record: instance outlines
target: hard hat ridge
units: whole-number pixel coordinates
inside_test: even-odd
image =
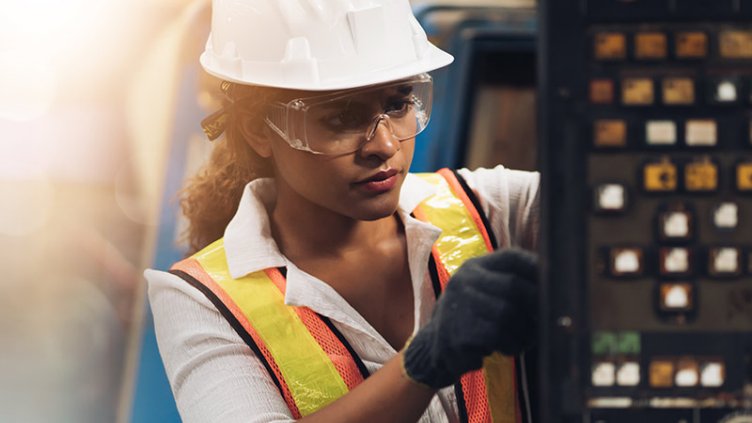
[[[201,64],[207,72],[222,79],[238,83],[304,90],[327,90],[353,88],[391,81],[430,71],[451,63],[452,57],[431,44],[412,13],[408,0],[213,0],[212,32],[201,59]]]

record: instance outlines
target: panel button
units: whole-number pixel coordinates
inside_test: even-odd
[[[663,79],[662,85],[663,91],[663,102],[667,105],[690,105],[695,103],[695,87],[694,80],[690,78],[679,77],[677,78],[672,77]]]
[[[594,43],[594,55],[597,60],[621,60],[626,58],[627,51],[625,34],[613,32],[604,32],[595,34]]]
[[[646,122],[646,141],[648,145],[673,145],[677,143],[677,128],[675,122],[668,120],[655,120]]]
[[[643,170],[643,175],[644,189],[649,192],[671,192],[676,190],[678,183],[677,166],[666,157],[660,161],[645,164]]]
[[[728,78],[716,78],[709,81],[708,95],[709,103],[714,104],[722,105],[725,104],[735,104],[739,98],[739,93],[740,81],[736,78],[726,77]]]
[[[591,381],[593,386],[602,387],[613,386],[615,383],[615,367],[614,363],[608,362],[595,362],[592,368],[592,374]]]
[[[728,30],[720,33],[719,38],[719,51],[722,58],[731,59],[747,59],[752,58],[752,31],[744,30]]]
[[[677,387],[693,387],[698,385],[700,378],[698,361],[690,358],[683,358],[678,361],[675,377],[675,383]]]
[[[622,83],[622,104],[627,105],[639,106],[642,105],[650,105],[654,104],[654,89],[653,80],[648,78],[627,78]]]
[[[709,157],[704,157],[695,160],[687,164],[684,169],[684,185],[686,190],[692,192],[713,192],[717,190],[719,184],[718,179],[718,167]]]
[[[649,383],[651,387],[660,388],[668,388],[673,386],[674,376],[674,364],[671,360],[658,359],[651,361],[649,367]]]
[[[735,229],[738,225],[738,205],[733,202],[723,202],[714,209],[713,216],[713,224],[718,229]]]
[[[616,119],[601,119],[594,122],[594,143],[596,147],[602,147],[606,148],[613,147],[622,147],[626,146],[627,138],[627,125],[624,120]]]
[[[704,387],[719,387],[723,385],[725,380],[725,366],[723,362],[719,361],[711,361],[703,363],[700,367],[700,384]]]
[[[675,44],[676,54],[677,58],[684,59],[698,59],[705,58],[708,54],[708,37],[706,33],[702,32],[696,32],[689,31],[685,32],[680,32],[676,34]]]
[[[708,147],[717,145],[718,140],[717,135],[717,125],[715,120],[707,119],[691,119],[686,122],[685,131],[685,138],[687,145],[695,147]]]
[[[667,38],[665,34],[660,32],[642,32],[635,34],[634,46],[635,50],[634,55],[636,59],[643,60],[657,60],[667,58]]]
[[[590,82],[590,101],[594,104],[610,104],[614,102],[614,96],[615,94],[613,81],[609,79],[595,79]]]
[[[694,288],[692,284],[684,282],[672,283],[661,283],[659,287],[659,306],[661,311],[672,312],[682,312],[691,311],[694,307]]]
[[[659,235],[659,239],[663,241],[685,241],[690,239],[693,234],[694,223],[692,213],[682,204],[675,204],[660,213],[658,217]]]
[[[743,162],[738,164],[736,169],[737,181],[737,190],[745,192],[752,192],[752,162]]]
[[[741,255],[739,249],[731,247],[710,248],[709,255],[708,271],[710,275],[720,277],[738,276],[741,272],[741,262],[740,264]]]
[[[622,386],[635,386],[639,385],[640,379],[640,365],[636,362],[629,361],[620,364],[616,371],[616,381],[617,385]]]
[[[599,185],[595,190],[596,202],[596,211],[601,212],[620,212],[625,210],[627,205],[627,194],[624,185],[613,183]]]
[[[642,275],[644,266],[643,263],[643,251],[638,248],[612,248],[610,254],[610,270],[612,275],[617,277],[634,276]]]
[[[678,248],[661,248],[659,256],[660,256],[660,274],[666,276],[685,276],[691,273],[691,254],[689,249],[677,247]]]

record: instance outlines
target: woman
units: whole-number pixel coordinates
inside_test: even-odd
[[[516,377],[519,361],[493,353],[497,351],[513,355],[528,347],[535,334],[535,259],[518,251],[496,253],[461,264],[496,247],[534,247],[538,175],[502,169],[450,172],[418,176],[408,173],[416,135],[426,127],[431,114],[432,80],[425,72],[447,65],[452,58],[429,43],[413,17],[407,0],[321,2],[316,0],[262,1],[214,1],[212,38],[200,62],[208,72],[223,79],[226,106],[203,123],[209,137],[219,139],[206,169],[186,188],[183,204],[194,254],[168,272],[146,271],[160,351],[184,421],[375,421],[519,421],[525,413],[523,396]]]

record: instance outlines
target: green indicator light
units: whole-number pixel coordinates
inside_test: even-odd
[[[618,345],[617,349],[620,354],[633,355],[639,355],[641,351],[641,341],[639,332],[621,332],[618,337]]]
[[[615,333],[609,332],[595,332],[592,337],[592,353],[595,355],[610,355],[617,351],[617,338]]]

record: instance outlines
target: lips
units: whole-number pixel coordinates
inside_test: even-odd
[[[380,193],[389,191],[396,186],[398,171],[390,168],[379,172],[367,178],[361,180],[355,183],[355,186],[363,189],[369,192]]]

